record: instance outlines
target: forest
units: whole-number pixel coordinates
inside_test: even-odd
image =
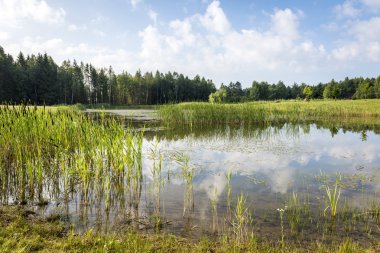
[[[231,102],[239,102],[263,100],[296,99],[361,99],[380,98],[380,75],[376,78],[346,78],[341,81],[332,80],[327,83],[320,83],[314,86],[305,83],[288,85],[281,81],[275,84],[253,81],[251,86],[244,89],[239,81],[221,85],[218,91],[213,81],[197,75],[192,79],[182,74],[175,72],[160,73],[159,71],[142,73],[138,71],[134,74],[124,71],[117,75],[112,68],[96,68],[92,64],[66,60],[59,66],[52,57],[46,54],[29,55],[25,56],[21,51],[15,59],[0,46],[0,102],[6,103],[54,104],[101,104],[118,105],[141,104],[158,104],[175,103],[192,101]]]

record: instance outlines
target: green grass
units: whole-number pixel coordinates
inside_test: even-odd
[[[99,234],[89,230],[82,234],[75,234],[62,223],[58,221],[48,221],[28,212],[24,209],[19,207],[0,207],[0,252],[274,252],[363,252],[376,252],[380,249],[380,245],[376,243],[369,247],[364,248],[357,243],[349,239],[345,239],[339,243],[335,242],[331,243],[311,242],[307,247],[294,243],[290,243],[286,242],[283,249],[278,243],[270,241],[262,240],[254,236],[250,236],[243,241],[237,241],[236,238],[224,236],[213,239],[204,238],[197,240],[193,240],[175,236],[168,234],[143,234],[128,230],[116,233],[103,234]]]
[[[94,199],[107,199],[107,209],[111,203],[108,197],[117,193],[118,189],[129,187],[138,191],[142,170],[141,153],[143,133],[136,133],[131,130],[125,130],[123,124],[114,118],[106,118],[101,115],[98,123],[86,116],[79,111],[69,107],[61,107],[53,108],[20,106],[16,107],[2,106],[0,112],[0,202],[6,204],[12,201],[23,204],[37,202],[42,205],[50,200],[64,198],[67,202],[70,192],[80,193],[82,203],[89,203]]]
[[[196,102],[192,103],[184,103],[172,105],[166,105],[159,107],[159,115],[162,121],[169,125],[181,125],[200,126],[218,124],[245,124],[263,122],[301,122],[307,120],[334,119],[335,120],[339,119],[364,118],[377,119],[380,115],[380,100],[316,100],[308,102],[302,101],[282,101],[260,102],[255,102],[232,104],[217,104]]]

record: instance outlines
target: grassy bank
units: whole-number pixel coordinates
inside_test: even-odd
[[[329,119],[333,120],[353,118],[366,118],[375,119],[380,117],[380,100],[316,100],[314,101],[286,101],[256,102],[233,104],[190,103],[184,103],[172,105],[164,105],[159,108],[159,115],[163,122],[170,125],[194,125],[231,124],[265,122],[296,122],[308,120],[314,120]]]
[[[0,225],[2,228],[0,231],[0,252],[342,252],[375,252],[380,250],[380,245],[375,245],[370,248],[363,248],[356,243],[347,239],[340,243],[323,244],[316,241],[312,243],[307,247],[286,243],[283,245],[279,242],[263,241],[253,235],[244,241],[238,241],[232,237],[222,237],[214,239],[209,239],[205,238],[195,241],[188,239],[165,234],[147,234],[137,233],[130,230],[116,233],[104,234],[99,234],[89,231],[81,235],[75,234],[68,229],[63,223],[53,219],[43,219],[24,208],[7,206],[9,207],[0,207]]]

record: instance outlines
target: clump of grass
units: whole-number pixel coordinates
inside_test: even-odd
[[[190,165],[190,159],[188,155],[181,153],[177,153],[174,158],[177,163],[178,163],[182,170],[182,176],[184,180],[185,184],[184,204],[183,211],[183,216],[184,216],[188,213],[192,213],[194,209],[193,185],[194,168]]]
[[[332,190],[325,179],[325,184],[322,186],[325,190],[328,201],[328,205],[325,210],[325,214],[326,213],[328,209],[330,213],[331,222],[334,223],[337,212],[340,197],[342,184],[342,177],[340,173],[336,174],[335,182]]]
[[[230,183],[232,176],[232,171],[231,169],[227,172],[229,173],[225,175],[227,180],[227,213],[231,212],[230,211],[231,205],[231,187]]]
[[[152,181],[152,190],[153,198],[155,199],[154,212],[154,217],[156,229],[157,231],[161,224],[160,209],[160,198],[161,188],[164,183],[164,181],[161,176],[163,157],[161,153],[158,148],[159,143],[157,138],[156,142],[153,148],[151,149],[150,153],[150,157],[153,161],[153,164],[151,169]]]
[[[284,224],[283,215],[284,217],[284,212],[286,211],[287,207],[286,205],[284,208],[277,208],[278,213],[279,211],[280,218],[281,234],[281,243],[282,251],[284,251],[285,247],[285,242],[284,238],[285,240]]]
[[[237,199],[236,208],[235,206],[233,224],[232,222],[234,236],[236,241],[239,245],[243,243],[248,237],[248,225],[252,223],[253,219],[252,215],[249,211],[246,201],[246,197],[242,194],[240,194]]]
[[[297,193],[293,192],[291,196],[288,199],[286,212],[285,213],[288,221],[289,221],[291,233],[294,235],[298,234],[298,233],[300,229],[300,225],[302,217],[301,208],[298,197],[297,198]]]

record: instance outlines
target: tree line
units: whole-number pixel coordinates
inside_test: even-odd
[[[300,84],[286,85],[281,81],[275,84],[253,81],[251,87],[243,89],[240,82],[231,82],[227,85],[222,84],[219,90],[216,90],[214,83],[198,75],[191,79],[184,75],[174,72],[160,73],[159,71],[142,73],[138,71],[134,74],[126,72],[115,74],[112,67],[99,69],[90,64],[66,61],[58,66],[51,57],[46,54],[30,55],[25,56],[21,51],[16,59],[6,53],[0,45],[0,102],[43,104],[108,104],[113,105],[136,104],[160,104],[190,101],[231,102],[238,102],[264,100],[295,99],[361,99],[380,98],[380,76],[376,78],[347,78],[338,82],[334,80],[313,86],[304,83]]]
[[[157,70],[154,74],[147,71],[144,75],[138,70],[134,75],[126,72],[117,75],[111,67],[97,69],[90,64],[65,61],[59,67],[48,54],[29,55],[25,56],[21,51],[16,59],[5,53],[2,47],[0,47],[0,102],[43,104],[103,104],[119,105],[124,104],[155,104],[174,103],[188,101],[207,101],[210,93],[217,91],[213,82],[197,75],[192,79],[175,72],[161,73]]]
[[[337,82],[334,79],[327,83],[319,83],[318,85],[312,86],[304,83],[300,84],[294,83],[292,86],[286,85],[281,81],[275,84],[270,84],[266,82],[261,82],[253,81],[252,86],[248,88],[243,89],[240,82],[232,82],[228,85],[222,84],[220,89],[209,95],[209,102],[233,102],[256,101],[260,100],[301,99],[365,99],[380,98],[380,75],[376,78],[345,78],[344,80]]]

